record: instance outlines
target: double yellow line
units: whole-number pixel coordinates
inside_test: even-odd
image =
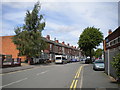
[[[83,67],[84,66],[80,66],[80,67],[77,71],[73,81],[72,82],[71,87],[70,85],[70,90],[73,88],[75,89],[77,86],[78,80],[76,80],[80,77],[80,73]]]

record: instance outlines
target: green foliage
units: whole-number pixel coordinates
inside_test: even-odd
[[[80,36],[79,39],[78,44],[82,51],[83,50],[85,52],[89,51],[90,55],[90,59],[92,56],[91,52],[92,54],[92,49],[96,48],[97,45],[98,47],[103,40],[103,35],[99,30],[98,28],[92,27],[87,27],[87,29],[86,27]]]
[[[41,33],[45,26],[45,22],[43,20],[43,15],[39,15],[40,7],[39,2],[37,2],[34,7],[32,11],[33,12],[31,12],[27,10],[27,11],[25,19],[25,24],[21,27],[17,27],[15,30],[16,35],[12,38],[14,43],[15,45],[16,43],[17,48],[19,51],[19,55],[22,56],[24,55],[28,57],[39,56],[41,54],[41,50],[43,50],[47,47],[47,43],[46,45],[45,41],[43,41]]]
[[[120,53],[118,54],[114,57],[113,56],[113,61],[111,63],[114,68],[115,68],[117,76],[120,78]]]
[[[99,50],[98,48],[95,52],[95,56],[96,58],[101,57],[102,57],[102,54],[103,50],[99,48]]]
[[[98,47],[103,40],[103,36],[101,32],[100,33],[99,29],[92,27],[88,27],[86,28],[85,28],[81,35],[80,35],[78,43],[79,47],[84,51],[87,51],[85,50],[96,48],[97,45]]]
[[[86,56],[90,56],[90,51],[88,50],[86,51],[82,51],[82,54]],[[94,56],[95,52],[93,48],[91,51],[91,56]]]

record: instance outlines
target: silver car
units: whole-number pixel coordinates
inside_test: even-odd
[[[100,60],[95,60],[93,64],[93,69],[96,70],[104,70],[105,68],[104,64],[104,60],[98,59]]]

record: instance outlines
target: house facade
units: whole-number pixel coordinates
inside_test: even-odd
[[[60,40],[56,40],[54,41],[50,40],[50,36],[48,34],[45,39],[43,36],[43,40],[47,42],[48,44],[48,49],[46,50],[44,50],[44,52],[47,51],[49,52],[49,59],[51,60],[55,60],[55,55],[64,55],[69,59],[75,58],[78,59],[81,57],[81,53],[80,49],[72,46],[71,47],[69,43],[67,44],[65,44],[64,40],[61,44],[59,41]]]
[[[69,57],[70,59],[73,58],[80,58],[81,54],[80,49],[69,45],[70,44],[65,44],[64,40],[61,44],[59,41],[60,40],[54,40],[56,41],[51,40],[49,35],[45,36],[47,37],[43,37],[43,40],[48,43],[48,48],[42,52],[49,54],[48,55],[49,57],[49,60],[55,60],[55,55],[60,55],[58,54],[66,55],[68,59]],[[1,46],[0,54],[8,55],[12,55],[13,58],[21,58],[22,61],[26,60],[26,56],[19,57],[18,54],[20,52],[16,49],[16,45],[12,42],[12,37],[14,36],[1,36],[0,38],[2,42],[1,41],[2,48]]]
[[[109,75],[114,77],[115,78],[116,78],[115,69],[112,67],[111,62],[113,61],[113,57],[117,55],[119,52],[120,54],[120,27],[118,27],[115,31],[111,32],[113,31],[109,30],[109,35],[105,38],[104,43],[104,52],[105,66],[105,72]]]

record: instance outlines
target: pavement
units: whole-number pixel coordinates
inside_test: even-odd
[[[14,67],[2,68],[2,72],[0,72],[0,74],[8,73],[17,71],[29,69],[34,68],[39,66],[43,66],[52,65],[52,63],[48,64],[41,64],[33,65],[29,65],[26,63],[21,63],[21,66]]]
[[[29,65],[25,63],[22,63],[21,66],[14,67],[2,68],[2,72],[0,72],[0,74],[9,73],[9,72],[13,72],[17,71],[22,70],[33,68],[35,68],[31,65]]]
[[[93,70],[92,64],[88,64],[90,65],[84,67],[83,70],[83,75],[82,84],[82,88],[99,88],[97,89],[101,88],[104,89],[109,88],[113,88],[115,90],[117,90],[115,88],[118,88],[118,84],[112,81],[114,80],[108,76],[108,75],[103,72],[105,71],[97,71]]]

